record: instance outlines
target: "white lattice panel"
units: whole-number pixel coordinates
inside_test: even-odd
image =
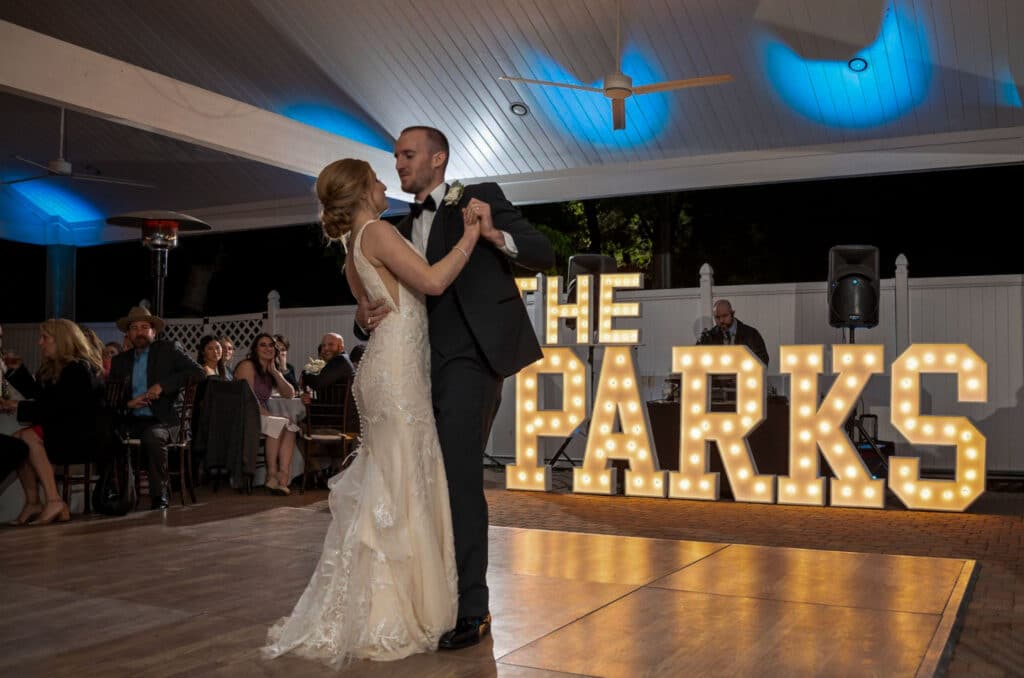
[[[208,318],[208,325],[209,333],[217,337],[227,336],[234,342],[235,350],[235,364],[246,356],[252,343],[257,336],[264,331],[264,314],[247,314],[245,315],[224,316]]]
[[[206,333],[204,319],[167,319],[161,338],[179,343],[189,355],[196,355],[199,341]]]

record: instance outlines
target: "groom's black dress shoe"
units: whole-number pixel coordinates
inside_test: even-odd
[[[482,638],[490,633],[491,617],[489,613],[482,616],[466,617],[459,618],[455,627],[441,636],[439,643],[439,649],[446,650],[453,650],[465,648],[479,643]]]

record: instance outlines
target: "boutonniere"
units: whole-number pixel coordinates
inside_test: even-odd
[[[465,186],[456,179],[450,186],[448,191],[442,200],[446,206],[453,206],[458,204],[463,194]]]

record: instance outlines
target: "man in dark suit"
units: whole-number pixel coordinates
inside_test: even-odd
[[[328,333],[323,338],[318,350],[318,354],[325,363],[319,372],[315,374],[303,371],[300,380],[303,388],[320,389],[336,384],[345,379],[351,379],[354,374],[354,368],[350,360],[344,351],[344,338],[338,333]],[[309,396],[303,394],[304,399]]]
[[[169,499],[166,445],[177,438],[179,419],[178,405],[180,392],[189,377],[199,380],[205,376],[202,368],[176,343],[154,339],[164,329],[164,321],[142,307],[133,307],[127,316],[117,321],[118,328],[127,333],[134,349],[112,357],[109,379],[121,379],[127,383],[130,398],[126,404],[130,412],[126,426],[129,435],[140,439],[142,452],[147,459],[151,508],[155,510],[167,508]]]
[[[490,629],[489,598],[486,580],[487,558],[487,507],[483,486],[483,454],[500,400],[502,381],[543,356],[513,276],[512,262],[537,271],[554,266],[554,253],[549,241],[526,221],[494,182],[467,186],[444,183],[449,153],[448,141],[440,131],[429,127],[410,127],[402,132],[395,145],[396,167],[403,191],[415,195],[416,203],[398,228],[434,265],[454,247],[464,232],[463,207],[476,214],[481,226],[480,240],[462,272],[441,296],[427,298],[434,411],[448,479],[459,584],[458,620],[456,627],[441,637],[440,649],[456,649],[477,643]],[[361,300],[357,316],[357,336],[365,340],[387,312],[384,300]]]
[[[318,348],[318,354],[325,363],[319,372],[315,374],[303,371],[300,378],[303,389],[309,388],[315,391],[320,391],[319,398],[325,398],[326,389],[347,379],[350,385],[355,371],[353,364],[344,350],[344,338],[338,333],[328,333],[323,337],[322,342]],[[359,428],[358,412],[352,400],[351,386],[348,390],[350,400],[346,418],[345,427],[347,432],[357,432]],[[312,396],[304,391],[301,396],[303,403],[309,405]]]
[[[769,363],[769,355],[764,340],[757,329],[738,320],[730,302],[724,299],[719,299],[713,306],[714,327],[703,333],[698,344],[705,345],[710,344],[714,345],[733,344],[748,346],[758,358],[763,362],[766,368]]]

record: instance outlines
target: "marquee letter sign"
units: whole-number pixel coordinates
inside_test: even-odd
[[[639,303],[615,303],[614,289],[640,287],[639,274],[603,274],[600,279],[597,332],[603,359],[590,418],[583,467],[573,469],[573,492],[613,495],[616,479],[609,462],[614,459],[628,461],[625,495],[713,500],[720,498],[720,475],[709,472],[708,443],[715,441],[736,501],[825,506],[826,486],[819,467],[819,453],[835,476],[828,485],[828,502],[833,506],[883,508],[887,480],[872,477],[843,426],[872,375],[885,373],[883,346],[833,345],[831,370],[836,379],[826,395],[819,401],[819,376],[824,370],[824,346],[783,346],[780,350],[781,371],[790,377],[789,476],[760,475],[747,438],[765,417],[764,365],[746,346],[677,346],[672,349],[670,372],[681,374],[678,471],[659,471],[645,404],[641,399],[631,345],[638,343],[638,330],[613,328],[615,317],[639,317]],[[917,457],[890,457],[888,484],[909,509],[964,511],[986,488],[986,439],[965,416],[927,416],[920,413],[920,378],[925,373],[956,374],[960,402],[987,401],[987,363],[964,344],[914,344],[892,364],[891,418],[894,427],[912,444],[956,446],[955,480],[922,480]],[[583,361],[569,347],[543,346],[544,357],[516,376],[516,463],[505,470],[508,489],[551,491],[550,471],[537,451],[540,436],[570,436],[587,417],[586,379]],[[576,344],[587,344],[593,323],[590,314],[591,276],[580,275],[575,304],[559,304],[561,278],[518,279],[522,291],[546,290],[544,335],[548,344],[556,344],[560,319],[574,318],[577,322]],[[735,412],[708,412],[708,382],[711,375],[734,375],[737,382]],[[559,375],[562,380],[562,402],[559,410],[539,410],[541,375]]]
[[[783,346],[780,351],[782,371],[791,375],[791,387],[789,476],[779,477],[779,503],[792,504],[825,505],[824,478],[819,476],[818,454],[819,448],[836,476],[830,483],[831,504],[837,506],[883,508],[884,504],[884,480],[874,480],[843,428],[871,374],[884,372],[883,346],[840,345],[833,347],[833,370],[838,376],[826,398],[817,407],[818,375],[822,370],[823,346]]]
[[[670,474],[670,494],[671,498],[717,500],[720,493],[720,479],[717,473],[709,473],[706,441],[716,442],[736,500],[750,502],[771,503],[775,501],[775,476],[758,474],[746,437],[763,419],[765,408],[763,381],[764,364],[745,346],[730,346],[673,347],[673,371],[681,373],[679,471]],[[737,377],[736,412],[707,412],[707,385],[711,374],[733,374]]]
[[[920,411],[920,375],[926,373],[951,373],[957,375],[958,399],[962,402],[985,402],[987,398],[987,364],[967,345],[917,344],[910,346],[892,365],[891,408],[893,425],[911,444],[956,445],[956,471],[954,481],[920,480],[918,458],[890,458],[889,483],[893,491],[909,509],[964,511],[985,489],[986,467],[986,439],[965,416],[921,416]]]

